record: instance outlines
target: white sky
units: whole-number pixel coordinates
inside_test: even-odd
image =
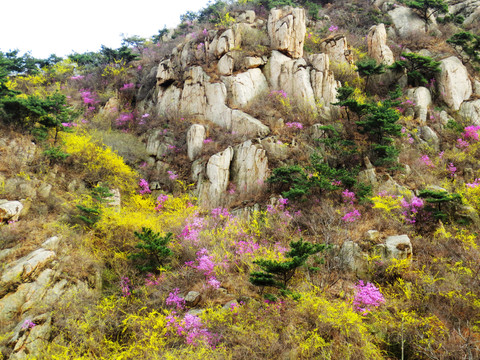
[[[206,7],[208,0],[83,0],[79,1],[57,0],[0,0],[0,51],[19,49],[21,53],[30,51],[35,58],[46,58],[53,53],[61,57],[75,52],[98,51],[102,44],[108,47],[117,48],[121,45],[121,34],[128,36],[137,35],[147,38],[158,33],[165,25],[169,28],[176,26],[180,21],[180,16],[188,11],[197,11]]]

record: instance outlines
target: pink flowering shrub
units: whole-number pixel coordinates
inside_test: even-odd
[[[463,150],[467,149],[469,146],[470,145],[469,142],[460,138],[458,138],[457,141],[457,143],[456,147]]]
[[[180,291],[178,288],[175,288],[168,296],[166,299],[166,305],[172,307],[174,307],[178,310],[183,310],[185,307],[185,299],[178,295]]]
[[[436,167],[430,159],[428,155],[422,155],[420,159],[421,163],[426,166],[429,167]]]
[[[138,184],[140,188],[139,193],[143,195],[143,194],[150,193],[151,193],[151,190],[150,190],[148,181],[142,178],[139,182]]]
[[[470,140],[475,142],[479,140],[479,136],[480,126],[476,126],[472,125],[473,126],[468,126],[464,128],[464,133],[463,131],[462,135],[465,140]]]
[[[29,319],[27,319],[27,321],[26,319],[22,325],[22,328],[23,330],[30,329],[36,326],[36,324]]]
[[[198,237],[200,233],[205,227],[206,226],[204,218],[198,216],[198,214],[195,214],[194,218],[189,219],[183,229],[181,235],[183,239],[193,243],[197,244],[199,240]]]
[[[480,179],[478,178],[476,178],[473,183],[466,183],[466,186],[470,188],[475,188],[479,186],[480,186]]]
[[[403,209],[402,214],[404,221],[409,224],[413,224],[416,223],[416,218],[420,210],[423,209],[424,205],[424,201],[420,198],[419,198],[415,196],[414,195],[410,202],[404,199],[401,200],[401,205]]]
[[[80,92],[80,94],[85,105],[92,106],[94,106],[100,102],[97,99],[97,95],[93,92],[89,90],[83,89]]]
[[[257,243],[252,240],[239,240],[234,243],[235,253],[235,254],[240,256],[243,255],[253,255],[259,248],[260,247],[258,243]]]
[[[449,163],[447,166],[447,170],[449,171],[449,175],[452,179],[454,177],[457,169],[454,165],[453,163]]]
[[[359,219],[361,218],[361,213],[356,209],[346,213],[342,218],[343,221],[348,222],[354,222]]]
[[[120,89],[120,91],[130,90],[135,88],[135,84],[131,83],[127,83],[123,85]]]
[[[214,349],[220,338],[219,335],[210,333],[203,323],[199,317],[191,314],[186,314],[182,319],[174,315],[167,316],[168,321],[166,325],[167,329],[172,329],[178,336],[183,337],[188,345],[197,346],[201,342],[205,342]]]
[[[178,174],[176,174],[172,171],[167,171],[168,175],[169,173],[169,178],[172,180],[176,180],[178,178]]]
[[[460,149],[465,150],[469,147],[470,143],[474,142],[478,142],[479,138],[479,136],[480,126],[476,126],[472,125],[464,128],[464,132],[462,134],[462,138],[458,138],[457,141],[456,147]]]
[[[350,191],[347,189],[346,189],[342,192],[342,196],[344,203],[347,203],[353,205],[355,200],[356,200],[355,193]]]
[[[303,124],[302,124],[298,122],[287,122],[285,125],[289,128],[303,129]]]
[[[375,308],[381,305],[385,300],[383,296],[379,290],[376,286],[369,282],[365,284],[361,279],[355,287],[355,294],[353,304],[355,310],[363,315],[367,314]]]
[[[287,93],[283,90],[275,90],[270,92],[269,96],[277,96],[277,95],[284,98],[287,98]]]
[[[157,198],[157,204],[155,208],[156,211],[161,211],[163,208],[165,203],[169,198],[169,196],[164,194],[160,194]]]
[[[127,297],[131,295],[131,288],[130,290],[131,283],[130,279],[127,277],[122,277],[120,283],[120,285],[123,297]]]
[[[211,214],[214,219],[219,218],[229,218],[231,215],[228,210],[229,209],[223,208],[216,208],[211,210]]]
[[[220,287],[220,283],[217,279],[214,269],[216,265],[213,259],[213,256],[209,254],[208,249],[203,248],[197,252],[196,256],[197,256],[195,261],[191,261],[186,263],[186,265],[196,269],[200,272],[202,272],[206,279],[208,285],[213,288],[217,289]]]
[[[115,119],[115,123],[117,127],[127,127],[134,124],[135,117],[133,113],[134,112],[124,112],[120,114],[118,118]]]

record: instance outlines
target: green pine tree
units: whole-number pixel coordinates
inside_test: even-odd
[[[431,21],[431,19],[436,13],[443,14],[448,13],[448,7],[447,3],[443,0],[414,0],[410,1],[406,1],[406,5],[413,9],[420,17],[424,21],[425,25],[425,34],[428,30],[428,25]]]
[[[432,58],[414,53],[408,53],[402,52],[400,59],[390,66],[390,68],[396,71],[402,71],[406,70],[408,79],[408,84],[414,86],[423,86],[428,84],[429,80],[433,78],[435,74],[440,71],[440,62],[435,62]]]
[[[383,64],[377,64],[377,62],[373,59],[367,59],[356,62],[357,70],[360,76],[365,77],[366,77],[365,88],[366,89],[367,89],[370,77],[373,75],[377,75],[385,73],[385,65]]]
[[[154,232],[153,229],[142,227],[142,232],[135,231],[134,234],[141,242],[137,243],[135,247],[141,251],[132,254],[128,257],[138,262],[137,266],[141,271],[148,272],[152,272],[159,268],[158,267],[163,265],[166,261],[173,253],[171,249],[167,247],[168,243],[172,240],[173,233],[170,232],[163,236],[159,233]]]
[[[290,242],[290,250],[285,254],[287,259],[282,261],[263,259],[257,259],[253,262],[260,267],[262,271],[255,271],[250,274],[250,282],[254,285],[264,287],[274,287],[286,292],[288,283],[292,278],[299,267],[305,265],[308,258],[312,255],[325,250],[328,246],[325,244],[313,244],[306,242],[301,238],[300,240]]]

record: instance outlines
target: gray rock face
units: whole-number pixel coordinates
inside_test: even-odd
[[[149,135],[147,139],[146,150],[148,155],[156,156],[158,152],[159,148],[161,144],[160,136],[163,132],[163,130],[155,130]]]
[[[12,221],[16,221],[18,220],[20,215],[23,208],[23,207],[22,203],[18,201],[14,201],[0,200],[0,222]]]
[[[227,29],[226,31],[221,34],[216,45],[216,55],[218,58],[222,56],[233,49],[235,46],[235,37],[234,33],[232,29]]]
[[[394,236],[390,236],[386,238],[385,243],[385,256],[388,260],[393,258],[401,260],[402,259],[406,259],[411,257],[413,252],[411,241],[407,235],[398,235]]]
[[[328,55],[331,62],[340,63],[344,63],[353,64],[353,57],[347,41],[347,38],[343,35],[336,35],[326,39],[321,45],[322,52]]]
[[[431,128],[427,126],[424,126],[420,128],[420,137],[431,147],[436,151],[439,151],[440,146],[440,140],[437,134]]]
[[[246,22],[252,24],[255,22],[256,13],[252,10],[248,10],[243,13],[242,13],[235,19],[238,21],[243,22],[241,21]]]
[[[187,153],[190,160],[192,161],[200,154],[203,147],[203,142],[206,138],[206,134],[205,127],[202,125],[197,124],[193,124],[189,129],[187,133]]]
[[[190,291],[185,297],[184,299],[187,305],[190,306],[196,306],[199,302],[201,298],[201,294],[198,292],[194,291]]]
[[[426,124],[428,109],[432,104],[432,100],[430,92],[427,88],[423,87],[416,88],[407,90],[407,97],[415,103],[415,116],[420,120],[422,124]]]
[[[409,7],[397,6],[394,10],[388,11],[397,32],[400,37],[405,37],[417,32],[425,32],[425,24],[420,17],[418,17]]]
[[[237,186],[237,189],[243,192],[250,192],[258,189],[263,185],[268,173],[268,161],[265,151],[260,144],[253,144],[251,140],[249,140],[233,148],[235,149],[232,166],[232,177],[234,182]]]
[[[279,80],[280,88],[287,92],[286,93],[295,98],[302,103],[314,109],[315,109],[315,99],[314,94],[310,80],[310,70],[304,58],[296,60],[291,60],[286,62],[282,65]]]
[[[156,78],[157,78],[157,85],[161,85],[166,83],[175,79],[173,68],[173,65],[170,59],[168,59],[161,62],[160,63],[158,67]]]
[[[227,89],[224,83],[207,83],[205,86],[205,91],[207,102],[207,107],[205,113],[206,118],[216,124],[228,130],[231,130],[232,116],[232,110],[226,105],[227,93]]]
[[[198,190],[200,201],[207,205],[214,207],[222,204],[224,200],[226,190],[228,186],[230,175],[230,166],[234,153],[233,147],[229,147],[223,151],[212,156],[209,160],[206,167],[206,179],[200,180]]]
[[[10,284],[19,282],[24,279],[31,278],[37,274],[51,261],[55,258],[55,252],[40,248],[27,255],[9,264],[4,270],[1,278],[0,279],[0,289]]]
[[[258,136],[262,137],[266,136],[270,133],[270,129],[260,121],[245,113],[239,110],[232,110],[232,124],[231,131],[237,134],[246,135],[252,137]]]
[[[159,89],[157,103],[157,110],[159,114],[167,116],[173,117],[178,114],[178,112],[182,90],[178,88],[174,85],[170,85],[167,89]]]
[[[386,43],[387,39],[387,35],[386,30],[384,24],[380,24],[371,27],[368,34],[368,51],[369,55],[379,63],[390,65],[394,63],[394,57],[393,53]]]
[[[234,76],[226,77],[221,77],[226,86],[229,96],[230,107],[235,108],[241,108],[246,106],[252,99],[268,90],[268,85],[265,77],[260,69],[256,68]]]
[[[468,72],[466,68],[458,58],[452,55],[451,57],[441,60],[441,72],[438,78],[438,85],[442,100],[450,107],[454,110],[459,110],[461,104],[472,95],[472,85],[468,76]]]
[[[306,20],[305,10],[301,8],[284,7],[280,9],[272,9],[270,12],[267,24],[268,33],[271,41],[271,48],[285,53],[294,58],[299,58],[303,56],[303,48],[306,31]]]
[[[323,105],[323,109],[328,113],[332,106],[331,103],[336,102],[337,90],[341,85],[341,82],[335,80],[334,75],[329,66],[330,60],[327,54],[315,54],[310,57],[313,68],[311,72],[311,81],[316,101]]]
[[[356,271],[364,268],[366,263],[364,257],[365,257],[360,248],[360,246],[352,241],[345,241],[340,249],[339,258],[343,266],[352,271]]]
[[[460,107],[459,114],[466,119],[467,122],[477,126],[480,125],[480,101],[479,99],[471,101],[465,102],[464,101]]]
[[[247,56],[249,57],[245,57],[243,63],[244,68],[248,69],[260,67],[266,63],[266,58],[264,57],[259,57]]]
[[[48,199],[53,186],[51,184],[43,183],[42,183],[37,190],[37,194],[40,199],[44,200]]]
[[[226,54],[222,56],[217,65],[217,68],[220,75],[222,75],[227,76],[232,74],[234,67],[234,59],[231,53],[226,53]]]
[[[462,1],[454,0],[447,0],[446,3],[448,3],[449,8],[449,12],[456,15],[461,15],[465,18],[464,25],[469,25],[476,21],[480,18],[480,0],[466,0]]]
[[[268,157],[269,158],[274,160],[278,160],[282,161],[288,158],[289,152],[289,147],[281,142],[275,136],[271,136],[261,140],[261,145],[265,150]]]
[[[208,79],[208,77],[200,66],[193,66],[185,74],[185,80],[180,102],[180,111],[182,115],[189,116],[193,116],[199,118],[204,118],[206,109],[206,97],[204,84]]]

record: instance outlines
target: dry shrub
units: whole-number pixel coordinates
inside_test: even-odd
[[[330,70],[333,72],[335,80],[339,81],[343,84],[347,83],[351,86],[359,87],[363,89],[364,88],[363,84],[364,80],[358,76],[355,65],[344,62],[330,62]]]
[[[270,40],[266,32],[258,29],[247,27],[241,27],[241,45],[243,50],[247,56],[259,56],[268,55],[269,53]]]
[[[103,131],[95,134],[95,138],[110,148],[123,158],[127,164],[132,165],[144,161],[148,158],[144,144],[142,144],[138,137],[132,134],[118,131]]]
[[[368,0],[357,0],[353,1],[347,0],[341,0],[327,6],[326,9],[326,14],[331,18],[331,23],[339,27],[341,31],[362,36],[366,35],[371,27],[376,24],[383,23],[387,25],[391,23],[389,16],[381,11]]]
[[[411,33],[408,37],[404,37],[400,39],[393,40],[398,44],[402,44],[404,48],[407,48],[414,52],[417,52],[423,49],[428,49],[433,46],[438,42],[437,38],[428,34],[423,31],[417,31]]]

